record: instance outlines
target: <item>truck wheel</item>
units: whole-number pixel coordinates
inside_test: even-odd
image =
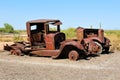
[[[69,52],[68,57],[69,59],[74,61],[78,60],[79,56],[79,53],[77,51],[73,50]]]

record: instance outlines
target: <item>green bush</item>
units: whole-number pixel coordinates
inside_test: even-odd
[[[5,30],[5,32],[10,33],[14,33],[14,29],[13,26],[7,23],[4,24]]]
[[[5,32],[5,28],[0,28],[0,32],[3,33]]]
[[[0,28],[0,33],[19,33],[19,31],[14,30],[13,26],[7,23],[4,23],[4,27]]]

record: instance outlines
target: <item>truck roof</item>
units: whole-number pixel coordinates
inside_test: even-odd
[[[59,20],[49,19],[39,19],[35,20],[27,21],[27,23],[46,23],[53,22],[58,24],[56,25],[61,25],[63,23]]]

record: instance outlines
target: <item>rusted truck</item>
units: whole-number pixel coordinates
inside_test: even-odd
[[[60,31],[60,25],[63,23],[59,20],[43,19],[38,19],[40,20],[36,20],[28,21],[26,24],[27,34],[28,38],[28,42],[16,42],[16,43],[12,45],[8,45],[4,46],[4,49],[7,50],[11,51],[11,54],[18,55],[30,54],[34,54],[40,56],[48,56],[54,58],[52,59],[65,58],[69,58],[71,60],[77,60],[83,57],[84,56],[88,56],[92,54],[93,55],[99,55],[103,52],[108,52],[110,47],[110,40],[108,38],[104,37],[104,30],[102,29],[86,29],[79,27],[76,30],[76,39],[66,40],[66,37],[64,33]]]

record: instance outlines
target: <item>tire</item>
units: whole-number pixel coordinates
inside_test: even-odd
[[[105,48],[105,53],[107,53],[108,55],[110,47],[105,47],[104,50]]]
[[[70,60],[77,61],[79,58],[79,53],[75,50],[71,50],[68,55],[68,57]]]

